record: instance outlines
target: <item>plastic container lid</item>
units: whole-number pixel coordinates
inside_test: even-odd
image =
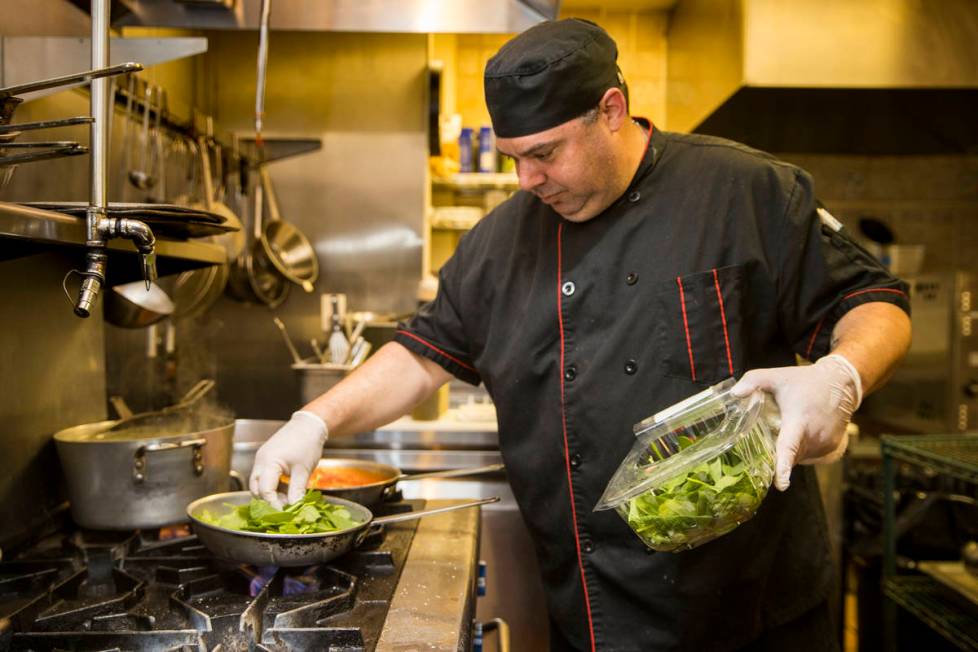
[[[638,440],[612,477],[594,511],[616,508],[639,495],[688,472],[696,466],[714,459],[735,445],[762,419],[770,423],[777,421],[777,408],[759,391],[743,398],[733,396],[730,391],[736,380],[730,378],[659,412],[635,425],[634,430]]]

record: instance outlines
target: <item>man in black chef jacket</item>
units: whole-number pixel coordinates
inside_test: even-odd
[[[358,371],[300,411],[258,451],[251,491],[274,501],[279,474],[292,474],[289,500],[296,500],[329,432],[337,437],[374,428],[404,414],[453,376],[474,384],[483,382],[497,407],[500,445],[515,496],[534,540],[549,601],[553,650],[824,650],[837,648],[826,603],[833,576],[823,511],[812,467],[794,465],[837,458],[845,450],[845,427],[863,395],[880,384],[909,346],[908,289],[851,240],[839,223],[816,203],[809,174],[746,146],[716,138],[668,133],[629,115],[614,42],[601,28],[584,20],[541,23],[511,40],[487,63],[484,86],[499,151],[515,158],[521,190],[478,223],[440,271],[438,294]],[[592,511],[615,469],[633,444],[632,424],[726,377],[742,377],[735,391],[745,395],[758,387],[774,395],[782,414],[775,485],[754,518],[726,535],[685,553],[652,553],[614,511]],[[796,355],[815,364],[796,365]]]

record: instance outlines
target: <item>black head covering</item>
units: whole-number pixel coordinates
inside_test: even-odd
[[[485,69],[484,82],[486,101],[496,135],[505,138],[518,137],[546,130],[575,118],[596,106],[608,88],[625,86],[616,62],[618,52],[614,40],[598,25],[582,19],[565,19],[540,23],[511,39],[489,61]]]

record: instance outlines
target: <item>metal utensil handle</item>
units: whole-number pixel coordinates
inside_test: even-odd
[[[151,108],[151,102],[153,90],[151,85],[147,82],[145,88],[145,98],[143,101],[143,121],[141,134],[139,142],[140,150],[140,156],[139,160],[140,172],[148,175],[147,158],[149,147],[149,131]]]
[[[195,404],[202,398],[212,390],[215,385],[215,381],[211,379],[202,379],[195,384],[191,389],[186,392],[177,405],[184,407]]]
[[[109,397],[109,400],[117,414],[122,419],[130,418],[134,414],[126,402],[123,397],[115,395]]]
[[[199,140],[199,147],[201,166],[201,172],[204,190],[204,202],[207,210],[212,210],[214,202],[214,197],[213,180],[211,176],[210,155],[210,146],[205,136],[201,136]]]
[[[82,155],[88,152],[88,148],[84,146],[68,146],[31,153],[26,153],[0,157],[0,166],[6,166],[20,164],[70,156]]]
[[[255,116],[255,123],[256,145],[259,149],[258,161],[264,160],[263,151],[264,144],[262,138],[267,64],[269,23],[271,0],[262,0],[260,19],[259,44],[257,56],[257,70]]]
[[[426,516],[464,509],[499,502],[500,497],[491,497],[485,499],[465,502],[460,504],[443,507],[374,518],[371,522],[371,525],[380,525],[396,523],[404,521],[412,520]]]
[[[76,141],[31,141],[29,142],[14,142],[2,144],[1,148],[6,149],[14,150],[19,149],[25,150],[51,148],[79,147],[80,143]]]
[[[294,345],[289,335],[283,322],[277,316],[272,319],[282,334],[284,340],[295,363],[297,364],[301,364],[303,360]]]
[[[13,96],[33,92],[64,85],[89,82],[94,79],[143,70],[143,66],[139,63],[129,62],[114,66],[77,73],[73,74],[4,88],[0,88],[0,96]]]
[[[266,166],[262,166],[260,172],[261,180],[268,204],[269,212],[269,221],[281,221],[281,215],[272,183]]]
[[[480,467],[455,469],[414,474],[402,474],[396,480],[403,481],[416,480],[430,478],[447,478],[490,473],[504,470],[505,464],[493,464]]]
[[[495,618],[488,622],[483,623],[482,628],[483,633],[490,632],[496,630],[498,637],[498,644],[497,649],[501,652],[509,652],[510,648],[510,630],[508,624],[503,618]]]
[[[13,124],[0,125],[0,134],[25,131],[72,126],[87,124],[91,124],[94,119],[88,116],[80,116],[70,118]]]
[[[125,111],[123,117],[123,129],[121,142],[122,152],[122,171],[121,178],[125,179],[129,172],[132,145],[131,147],[130,138],[132,115],[136,85],[136,79],[135,75],[130,74],[127,79],[126,102]],[[125,200],[128,184],[124,183],[122,193]]]

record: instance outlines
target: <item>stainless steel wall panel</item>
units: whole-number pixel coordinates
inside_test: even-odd
[[[285,135],[321,138],[324,146],[319,151],[268,165],[283,217],[297,226],[313,241],[322,270],[315,292],[307,295],[297,285],[276,313],[286,324],[301,351],[310,354],[309,338],[321,337],[319,317],[320,293],[346,292],[350,309],[395,312],[411,311],[421,273],[427,154],[425,111],[427,44],[425,35],[404,35],[274,32],[270,40],[265,123],[266,135]],[[222,298],[206,318],[220,323],[212,352],[217,358],[219,396],[242,418],[285,418],[301,405],[300,391],[291,360],[266,308]],[[209,50],[204,68],[202,93],[216,117],[219,130],[253,134],[256,33],[208,32]]]
[[[62,277],[78,262],[60,253],[46,253],[0,262],[0,381],[0,494],[0,547],[25,534],[34,522],[44,518],[64,500],[63,483],[51,435],[59,429],[105,418],[104,348],[101,313],[94,314],[86,321],[73,314],[61,288]]]

